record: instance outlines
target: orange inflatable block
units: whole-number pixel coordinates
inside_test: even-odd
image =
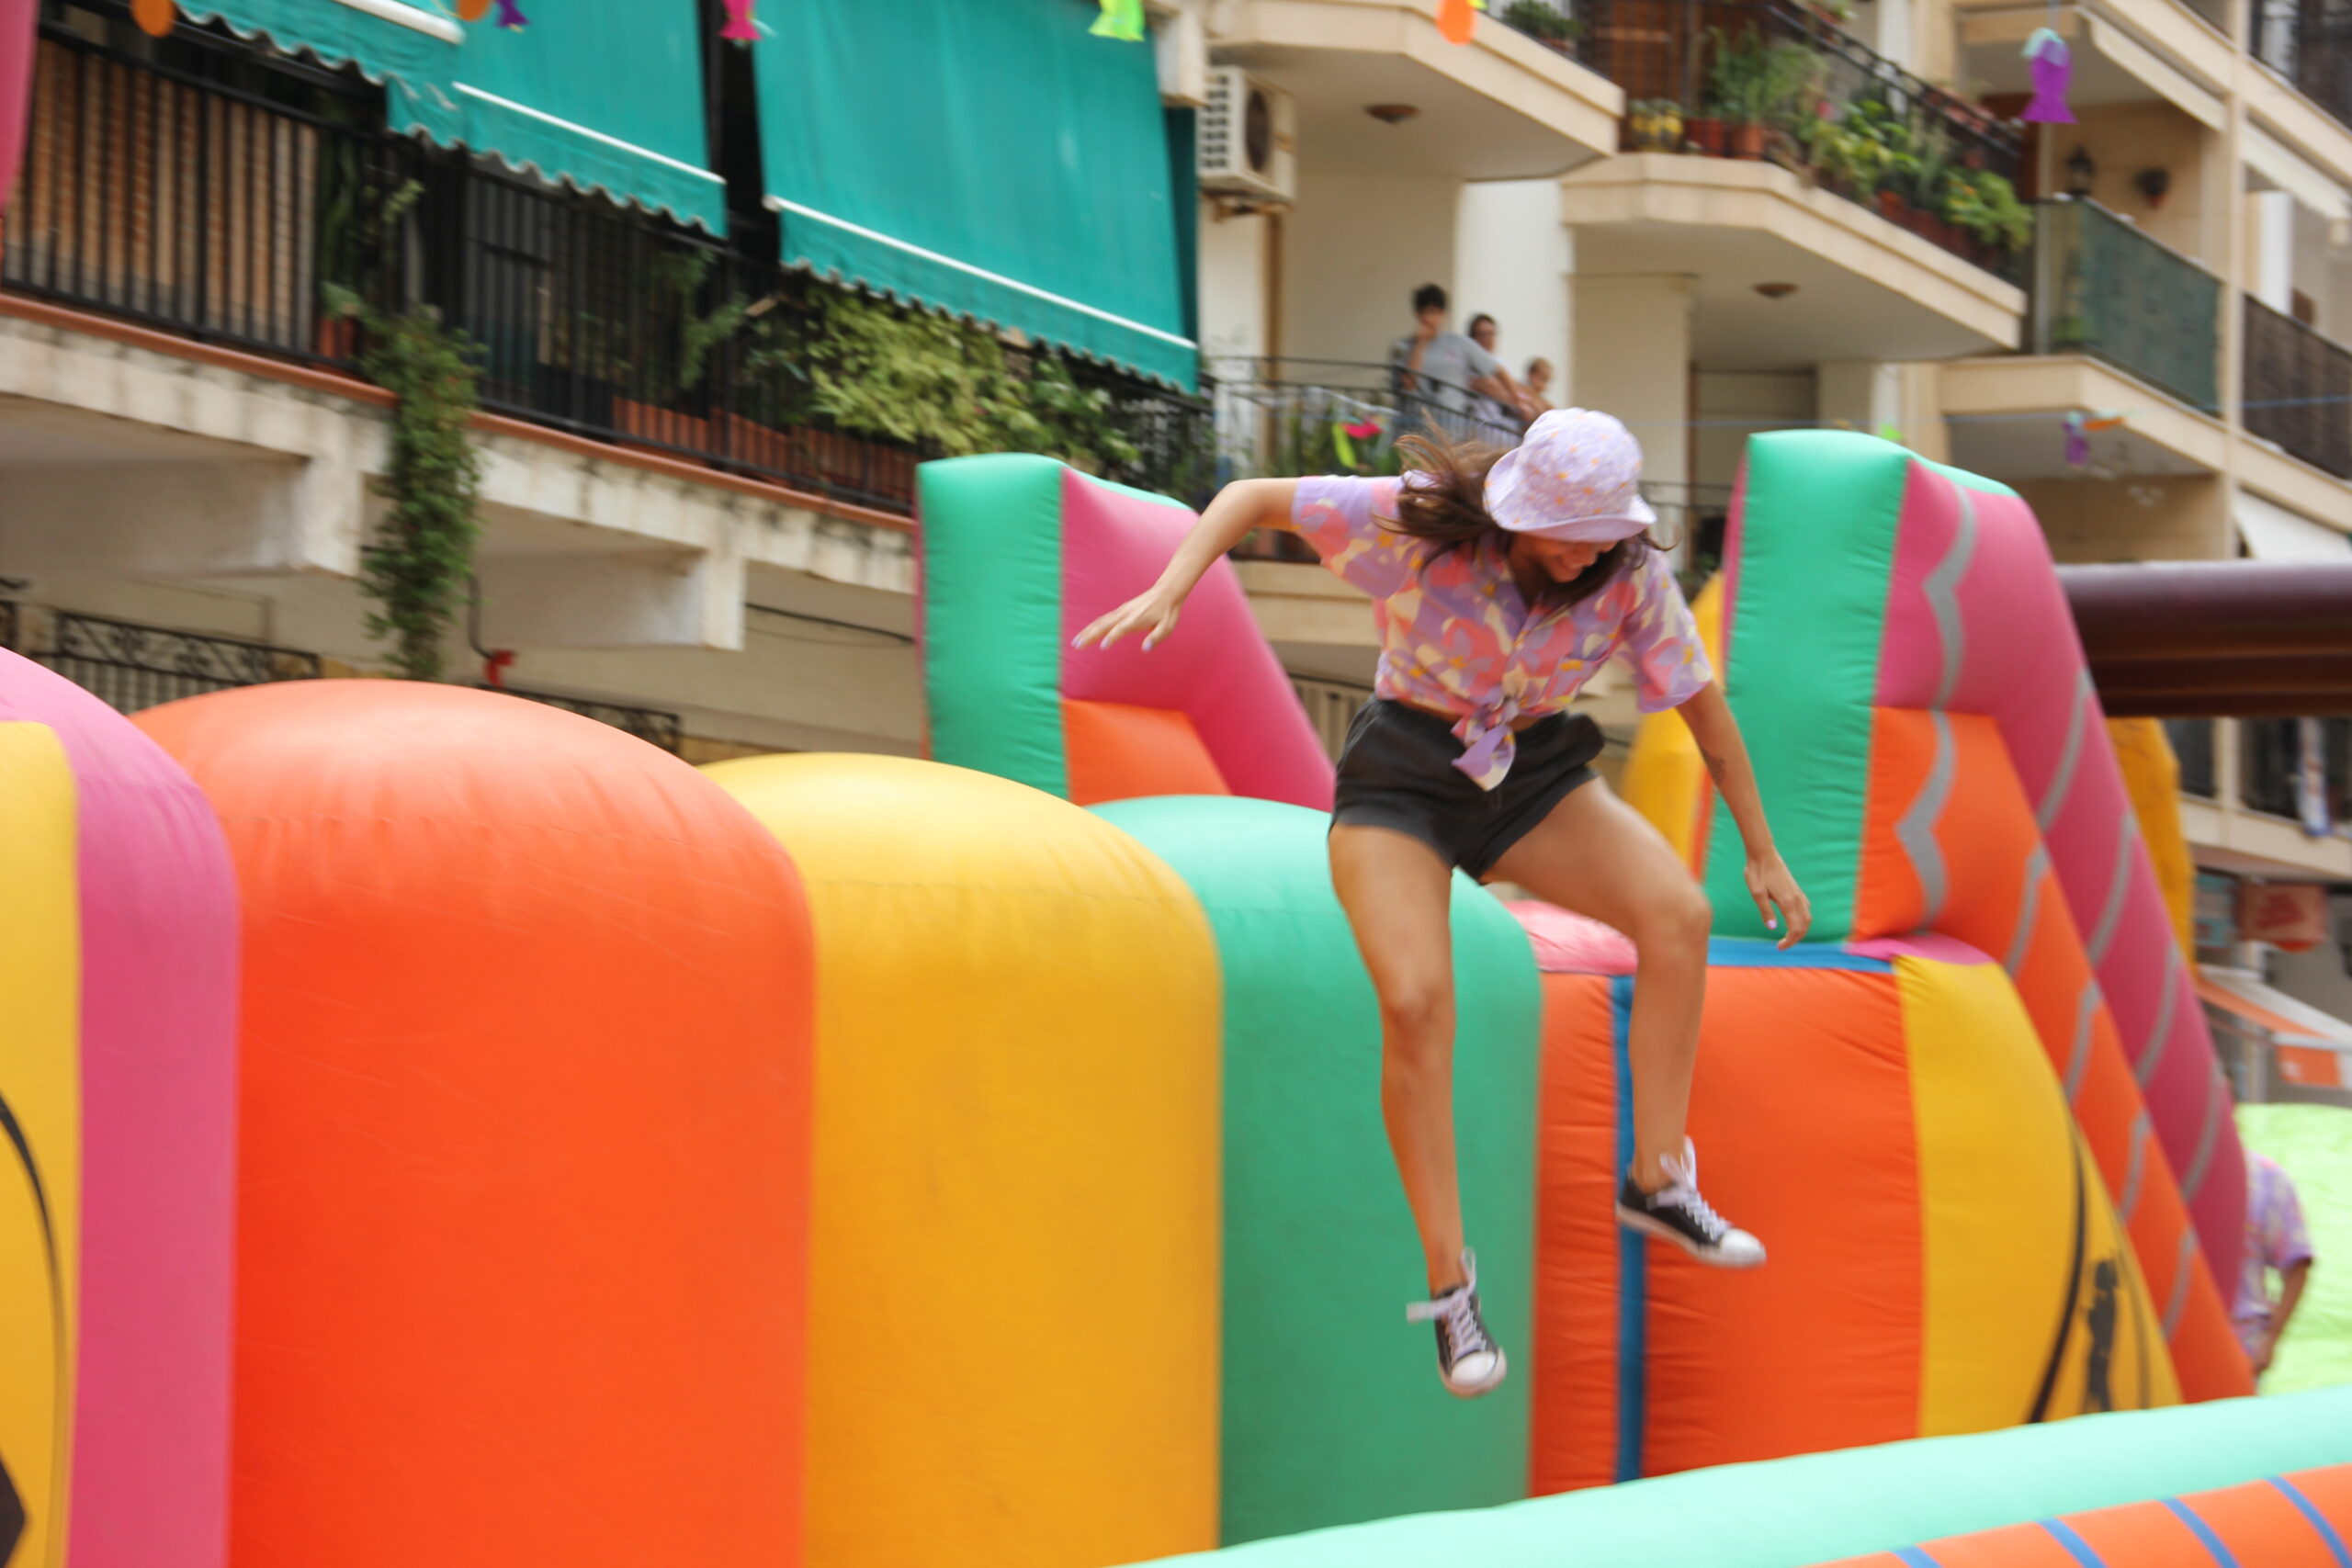
[[[1159,795],[1228,795],[1232,793],[1189,715],[1177,709],[1066,698],[1062,704],[1064,739],[1070,801],[1081,806]]]
[[[809,917],[793,865],[748,813],[685,763],[611,728],[537,704],[451,686],[369,681],[296,682],[237,690],[147,711],[139,721],[203,786],[226,828],[242,890],[244,931],[232,1561],[243,1568],[697,1568],[801,1562],[802,1380],[811,998]]]

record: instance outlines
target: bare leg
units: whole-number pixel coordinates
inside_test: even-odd
[[[1455,1013],[1449,921],[1452,870],[1419,839],[1381,827],[1340,827],[1331,829],[1329,847],[1334,884],[1380,1000],[1384,1046],[1381,1103],[1391,1148],[1421,1239],[1431,1296],[1464,1282],[1460,1259],[1464,1247],[1452,1099]]]
[[[1496,863],[1493,877],[1520,885],[1539,898],[1606,923],[1627,935],[1635,944],[1638,960],[1628,1044],[1635,1145],[1634,1180],[1651,1192],[1668,1181],[1660,1161],[1681,1154],[1705,988],[1711,909],[1703,892],[1656,829],[1596,780],[1573,792]]]

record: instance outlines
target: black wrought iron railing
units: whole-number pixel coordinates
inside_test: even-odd
[[[131,713],[164,703],[235,687],[321,677],[323,669],[317,654],[248,640],[183,631],[59,610],[46,614],[47,635],[28,656],[84,687],[121,712]]]
[[[1574,0],[1577,57],[1624,89],[1629,102],[1622,137],[1624,148],[1774,161],[1981,265],[2008,275],[2030,239],[2028,218],[2016,195],[2022,143],[2014,127],[1954,92],[1928,84],[1859,42],[1821,10],[1790,0]]]
[[[607,701],[578,698],[517,688],[500,686],[493,689],[510,695],[568,711],[616,728],[674,754],[680,750],[684,737],[683,716],[673,712]]]
[[[2255,57],[2277,71],[2301,92],[2338,120],[2352,125],[2352,5],[2337,0],[2256,0],[2251,7],[2252,50]]]
[[[2037,205],[2037,243],[2032,271],[2032,347],[2037,354],[2084,353],[2101,358],[2203,411],[2218,407],[2220,279],[2092,201],[2061,197]]]
[[[2247,431],[2340,478],[2352,478],[2352,351],[2250,296],[2245,297],[2244,334],[2243,418]]]
[[[429,305],[478,348],[482,406],[494,412],[899,513],[911,510],[916,463],[954,449],[922,420],[855,397],[857,376],[843,373],[844,321],[860,311],[900,313],[649,214],[532,181],[385,130],[380,90],[360,80],[271,58],[240,40],[185,24],[151,46],[103,0],[96,28],[44,15],[24,177],[0,241],[0,287],[254,352],[356,371],[363,355],[362,328],[337,302],[355,297],[386,308]],[[1204,461],[1207,403],[1100,366],[974,333],[939,333],[932,347],[978,361],[1036,412],[1041,443],[1081,466],[1128,483],[1168,489]]]

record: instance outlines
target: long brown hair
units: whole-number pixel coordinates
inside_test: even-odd
[[[1407,465],[1408,479],[1398,491],[1396,517],[1380,520],[1395,531],[1434,541],[1446,549],[1461,548],[1503,529],[1485,508],[1484,492],[1487,472],[1507,449],[1481,443],[1454,440],[1441,434],[1404,436],[1396,444]],[[1634,563],[1641,552],[1661,547],[1645,533],[1620,540],[1600,553],[1590,567],[1568,581],[1553,583],[1542,596],[1548,606],[1568,606],[1590,597]]]

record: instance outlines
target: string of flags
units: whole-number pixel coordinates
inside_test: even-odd
[[[2121,427],[2127,423],[2127,415],[2112,412],[2086,413],[2073,411],[2064,417],[2065,461],[2070,468],[2081,468],[2088,465],[2090,458],[2089,433]]]

